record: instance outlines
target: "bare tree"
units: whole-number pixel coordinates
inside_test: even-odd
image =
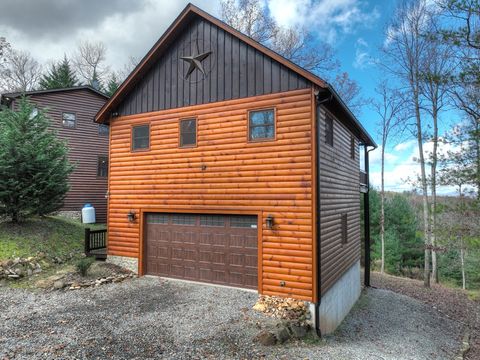
[[[361,93],[361,89],[358,83],[353,79],[345,72],[344,72],[335,76],[334,85],[337,92],[338,92],[342,99],[349,107],[352,112],[357,115],[361,113],[362,108],[369,103],[369,100],[362,97]]]
[[[37,84],[41,75],[42,69],[39,63],[33,58],[29,52],[14,49],[10,47],[8,43],[4,42],[2,49],[2,63],[0,67],[0,89],[4,91],[26,91],[33,90]]]
[[[439,281],[438,276],[437,261],[436,240],[437,188],[437,176],[439,133],[439,128],[440,114],[446,105],[449,98],[448,94],[450,87],[450,77],[455,67],[454,54],[451,47],[443,43],[435,41],[431,41],[427,47],[427,53],[426,60],[423,65],[422,74],[422,80],[420,84],[422,94],[427,103],[424,108],[430,116],[432,121],[432,128],[431,141],[433,145],[432,151],[430,154],[430,177],[431,199],[430,224],[431,228],[432,268],[431,278],[436,284]],[[431,22],[435,22],[435,16],[432,16]]]
[[[101,83],[109,73],[109,69],[107,65],[105,65],[106,55],[107,49],[104,43],[100,42],[91,42],[85,41],[80,43],[76,52],[73,58],[73,63],[79,76],[85,80],[90,85],[94,87],[99,87]]]
[[[380,192],[381,202],[380,225],[381,255],[381,273],[384,274],[385,264],[385,176],[385,151],[391,138],[400,132],[402,123],[404,122],[403,113],[405,106],[405,101],[401,93],[397,90],[389,88],[385,80],[379,84],[375,90],[378,95],[379,100],[373,102],[373,108],[380,118],[378,124],[381,134],[381,188]]]
[[[427,54],[427,47],[430,41],[424,34],[429,33],[430,17],[426,0],[404,0],[398,7],[394,17],[388,29],[386,43],[383,50],[389,63],[385,67],[398,78],[408,92],[410,100],[410,107],[415,123],[415,130],[418,147],[423,209],[423,229],[425,244],[424,287],[430,287],[430,254],[431,250],[430,237],[430,228],[428,188],[423,142],[424,138],[424,125],[425,121],[422,116],[421,92],[422,70]]]
[[[327,78],[339,69],[339,63],[335,55],[333,48],[328,44],[314,37],[313,33],[309,31],[304,27],[296,28],[286,28],[279,26],[266,10],[260,0],[222,0],[221,5],[221,15],[223,20],[229,25],[280,54],[291,61],[308,70]]]

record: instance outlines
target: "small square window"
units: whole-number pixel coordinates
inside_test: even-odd
[[[69,128],[75,128],[76,126],[76,115],[73,113],[63,113],[62,116],[63,126]]]
[[[100,177],[107,177],[108,175],[108,158],[109,157],[101,155],[103,156],[98,156],[97,171],[97,176]]]
[[[132,149],[133,151],[140,150],[148,150],[150,145],[149,142],[149,125],[141,125],[137,126],[132,127]]]
[[[334,128],[333,118],[327,115],[326,119],[325,120],[325,142],[331,146],[333,146],[334,138],[334,131],[333,126]]]
[[[259,141],[271,139],[275,139],[275,115],[273,109],[267,109],[269,110],[249,111],[249,141]]]
[[[351,136],[350,151],[350,155],[351,159],[355,160],[356,147],[356,143],[355,138],[352,134]]]
[[[341,216],[341,228],[342,240],[342,244],[346,244],[348,241],[348,220],[347,213],[343,213]]]
[[[101,136],[108,136],[109,134],[109,126],[105,124],[99,124],[98,127],[98,134]]]
[[[197,132],[197,123],[196,119],[186,119],[184,120],[180,120],[180,147],[186,147],[195,146],[196,144],[197,138],[196,140]]]

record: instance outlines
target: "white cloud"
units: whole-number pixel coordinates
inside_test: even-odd
[[[380,16],[379,12],[376,8],[368,10],[366,8],[366,2],[362,0],[321,0],[317,1],[311,0],[266,0],[270,12],[275,19],[282,25],[287,27],[304,26],[315,27],[315,31],[323,40],[331,43],[337,40],[338,36],[342,34],[354,33],[359,28],[372,25]]]
[[[399,152],[410,149],[411,148],[416,145],[417,141],[415,140],[409,140],[395,145],[394,150]]]
[[[84,40],[105,42],[107,49],[107,63],[112,65],[113,69],[121,69],[131,56],[141,59],[154,44],[180,12],[187,5],[188,0],[177,1],[159,0],[144,0],[139,6],[131,7],[129,11],[115,12],[88,26],[81,26],[71,27],[65,31],[60,31],[53,35],[42,32],[36,32],[29,31],[28,25],[8,25],[0,22],[0,33],[17,49],[27,50],[43,64],[51,60],[60,60],[64,54],[72,55],[80,41]],[[213,14],[218,15],[218,3],[206,0],[196,0],[196,5]],[[95,6],[90,10],[95,12]]]
[[[353,63],[353,66],[358,69],[364,69],[370,65],[374,64],[374,60],[371,56],[369,52],[369,44],[362,38],[358,38],[355,44],[355,59]]]

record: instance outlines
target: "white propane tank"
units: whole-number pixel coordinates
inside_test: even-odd
[[[90,204],[88,203],[84,205],[82,209],[82,222],[87,224],[94,223],[96,222],[95,215],[95,208]]]

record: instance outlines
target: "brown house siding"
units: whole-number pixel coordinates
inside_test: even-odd
[[[234,99],[307,88],[311,86],[309,81],[231,34],[221,29],[212,23],[200,18],[195,18],[168,49],[164,51],[167,55],[162,57],[148,72],[122,102],[118,109],[119,115],[128,115]],[[196,70],[192,75],[191,82],[184,80],[183,75],[187,72],[188,64],[179,58],[184,55],[189,55],[197,51],[190,42],[195,39],[199,39],[199,52],[213,50],[212,54],[203,61],[203,66],[209,71],[208,75],[204,80],[200,79],[201,74]],[[183,49],[189,49],[187,54],[183,53]]]
[[[308,300],[313,300],[313,242],[312,161],[313,93],[311,88],[287,92],[213,103],[145,114],[119,117],[111,121],[110,169],[109,187],[108,254],[113,255],[139,257],[142,263],[142,216],[133,223],[128,222],[127,213],[132,209],[138,214],[144,211],[178,211],[230,213],[260,213],[259,246],[259,292],[272,295],[286,295]],[[276,140],[251,143],[247,141],[247,110],[273,107],[276,111]],[[179,149],[178,144],[178,119],[196,117],[198,121],[198,147]],[[131,152],[131,126],[150,123],[151,142],[149,151]],[[274,215],[275,225],[271,230],[266,228],[264,218],[269,215]],[[282,287],[280,281],[286,281]]]
[[[359,161],[358,140],[355,139],[355,159],[351,159],[351,133],[341,122],[334,118],[334,141],[333,147],[325,142],[325,116],[327,111],[322,105],[317,112],[319,131],[319,157],[318,162],[319,166],[320,216],[320,229],[321,243],[320,247],[321,283],[321,291],[322,295],[332,286],[351,265],[360,258],[360,203],[359,180]],[[342,214],[347,214],[347,243],[342,245]]]
[[[95,115],[107,99],[83,88],[78,90],[64,91],[29,95],[29,100],[39,108],[46,109],[48,115],[52,120],[51,126],[57,133],[59,138],[66,140],[69,148],[68,159],[77,166],[69,179],[71,187],[64,201],[63,211],[79,211],[85,203],[91,203],[96,209],[97,222],[106,222],[106,207],[107,177],[97,177],[97,163],[99,155],[108,155],[108,136],[99,135],[98,130],[99,125],[93,121]],[[62,126],[62,116],[63,112],[76,113],[76,128],[67,128]]]

